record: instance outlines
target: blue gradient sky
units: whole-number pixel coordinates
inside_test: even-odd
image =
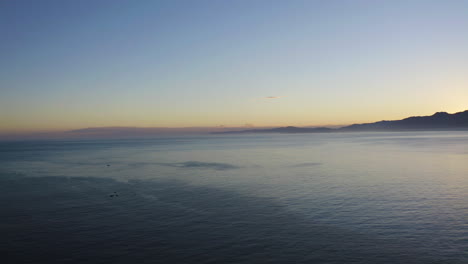
[[[241,126],[247,123],[258,126],[343,124],[401,118],[413,115],[428,115],[438,111],[456,112],[468,109],[468,1],[410,1],[332,1],[122,1],[118,0],[100,1],[47,1],[4,0],[0,2],[0,132],[62,130],[101,126],[183,127],[188,126]]]

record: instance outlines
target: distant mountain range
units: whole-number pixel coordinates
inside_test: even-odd
[[[382,130],[451,130],[468,129],[468,109],[467,111],[451,114],[444,112],[438,112],[431,116],[423,116],[411,117],[400,120],[390,121],[382,121],[373,123],[361,124],[356,124],[341,128],[341,130],[351,131]]]
[[[349,132],[372,131],[426,131],[459,130],[468,131],[468,109],[467,111],[451,114],[444,112],[439,112],[429,116],[423,116],[411,117],[400,120],[388,121],[381,121],[373,123],[357,124],[341,127],[296,127],[292,126],[272,128],[268,127],[249,128],[243,127],[226,127],[222,126],[214,127],[183,127],[179,128],[161,127],[95,127],[66,131],[35,132],[15,133],[2,133],[0,130],[0,141],[16,140],[57,139],[111,139],[142,138],[169,137],[191,135],[222,134],[272,133],[326,133]]]
[[[283,127],[267,129],[254,129],[235,131],[233,131],[213,132],[213,134],[233,134],[252,133],[318,133],[331,132],[335,130],[335,129],[325,127],[311,128],[298,127],[290,126],[286,126],[288,127]]]
[[[235,131],[212,132],[216,134],[228,134],[251,133],[314,133],[337,132],[370,131],[423,131],[446,130],[468,130],[468,110],[452,114],[444,112],[438,112],[431,116],[418,116],[406,118],[401,120],[385,121],[381,121],[372,123],[356,124],[339,128],[329,128],[325,127],[311,128],[304,128],[291,126],[268,129],[254,129]]]

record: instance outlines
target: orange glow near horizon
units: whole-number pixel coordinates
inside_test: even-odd
[[[84,122],[76,122],[73,120],[66,120],[69,122],[59,122],[55,119],[45,118],[44,122],[28,122],[28,120],[12,122],[2,122],[0,126],[0,133],[7,134],[13,134],[60,132],[79,129],[95,127],[128,127],[151,128],[195,128],[210,127],[215,128],[220,126],[237,128],[238,127],[270,127],[293,126],[303,127],[314,126],[323,126],[327,127],[342,126],[359,123],[369,123],[384,120],[397,120],[412,116],[426,116],[442,110],[411,114],[395,113],[391,115],[385,115],[376,111],[362,118],[348,119],[344,115],[339,118],[332,115],[325,115],[314,118],[312,117],[308,120],[300,115],[297,115],[292,118],[287,118],[283,117],[282,121],[276,120],[267,115],[253,115],[245,121],[241,118],[230,117],[231,122],[223,122],[219,119],[211,121],[209,117],[194,119],[198,122],[187,122],[184,120],[163,120],[167,122],[157,122],[148,120],[140,119],[139,122],[123,120],[108,120],[108,123],[101,120],[91,119]],[[449,111],[449,113],[461,112],[468,109],[461,109],[454,111]],[[254,122],[256,118],[261,121]],[[315,119],[315,122],[309,121]]]
[[[71,1],[54,1],[36,5],[32,13],[30,3],[3,4],[1,10],[5,15],[5,27],[15,35],[0,42],[0,133],[18,133],[62,131],[93,127],[241,127],[248,123],[256,127],[343,125],[400,119],[412,116],[426,116],[441,111],[452,113],[468,110],[468,64],[467,3],[460,1],[430,1],[424,2],[388,1],[386,9],[376,1],[271,1],[267,13],[264,4],[253,4],[248,1],[222,1],[216,4],[205,2],[192,6],[178,3],[153,1],[114,3],[103,5],[79,4],[81,11],[93,9],[91,13],[78,13]],[[155,16],[161,10],[167,10],[167,15]]]

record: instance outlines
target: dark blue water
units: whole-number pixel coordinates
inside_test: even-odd
[[[142,140],[6,142],[0,143],[0,243],[2,263],[468,263],[468,134],[457,132],[422,133],[372,133],[188,137]]]

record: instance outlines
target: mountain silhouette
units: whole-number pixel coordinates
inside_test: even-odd
[[[318,133],[331,132],[334,130],[333,129],[325,127],[311,128],[304,128],[292,126],[286,126],[288,127],[283,127],[267,129],[253,129],[237,131],[229,131],[217,132],[213,132],[213,134],[230,134],[249,133]]]
[[[468,129],[468,110],[453,114],[449,114],[445,112],[438,112],[431,116],[418,116],[406,118],[401,120],[387,121],[381,121],[373,123],[355,124],[340,128],[339,131],[373,131],[416,130],[461,130]]]
[[[430,116],[419,116],[409,117],[401,120],[385,121],[381,121],[372,123],[356,124],[335,129],[326,127],[310,128],[304,128],[291,126],[267,129],[255,129],[236,131],[213,132],[216,134],[227,134],[250,133],[313,133],[336,132],[372,131],[417,131],[452,130],[468,130],[468,110],[452,114],[444,112],[438,112]]]

